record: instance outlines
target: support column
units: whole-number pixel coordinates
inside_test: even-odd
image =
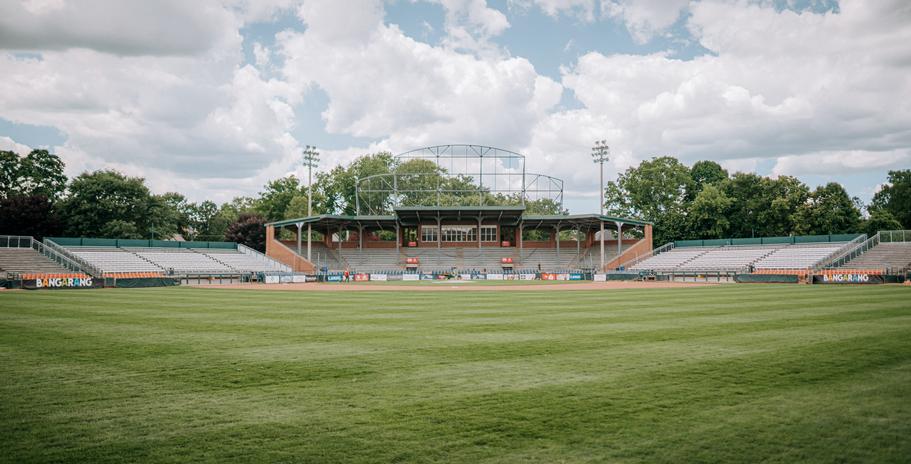
[[[395,225],[396,237],[396,253],[400,252],[401,240],[400,230],[400,226],[397,222]]]
[[[617,230],[617,256],[619,256],[622,252],[622,229],[623,223],[619,222],[616,222]]]
[[[518,228],[518,239],[519,255],[520,261],[523,257],[523,238],[524,224],[520,222]]]
[[[478,220],[477,236],[478,244],[479,251],[482,247],[481,229],[482,223],[482,219],[479,215]]]
[[[302,248],[301,241],[302,227],[303,223],[296,223],[297,229],[296,243],[297,247],[297,254],[301,256]],[[309,247],[309,241],[308,243],[308,249]],[[309,254],[308,256],[308,261],[309,259]]]
[[[436,220],[437,224],[437,240],[438,250],[441,249],[441,238],[442,234],[441,223],[441,218],[437,216]]]
[[[363,232],[364,228],[363,225],[359,225],[358,228],[359,249],[359,253],[362,253],[363,247]]]
[[[600,233],[599,237],[600,247],[600,269],[603,273],[605,264],[604,239],[605,232],[604,225],[604,221],[600,219]]]
[[[554,239],[556,243],[556,253],[558,260],[560,257],[560,236],[559,238],[560,226],[556,224],[555,229]]]
[[[307,260],[311,262],[312,244],[312,224],[308,223],[307,226]]]

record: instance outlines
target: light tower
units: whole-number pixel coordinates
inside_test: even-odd
[[[304,148],[302,161],[303,165],[307,167],[308,171],[308,206],[307,215],[308,217],[312,216],[312,169],[318,166],[319,162],[319,153],[316,147],[308,145]],[[310,222],[307,223],[307,260],[312,262],[311,257],[311,237],[312,227]]]
[[[594,163],[599,164],[600,166],[600,215],[604,216],[604,186],[603,165],[609,158],[610,149],[605,140],[595,141],[595,144],[592,148],[592,156]],[[600,268],[603,272],[605,263],[604,262],[605,257],[604,250],[604,225],[603,220],[600,220]]]

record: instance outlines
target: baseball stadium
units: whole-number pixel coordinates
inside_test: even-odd
[[[394,171],[355,179],[355,214],[315,214],[265,223],[265,250],[234,242],[121,238],[0,236],[0,419],[4,462],[718,462],[906,462],[911,453],[911,231],[684,240],[653,244],[655,223],[597,212],[569,214],[564,206],[564,180],[527,169],[525,155],[481,145],[439,145],[397,154]]]

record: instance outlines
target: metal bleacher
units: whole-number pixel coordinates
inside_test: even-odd
[[[243,245],[231,245],[237,248],[199,248],[167,246],[90,246],[68,244],[62,245],[51,242],[53,247],[66,253],[76,260],[91,266],[106,275],[133,273],[143,273],[185,275],[233,275],[275,271],[288,272],[291,268]]]
[[[762,245],[733,245],[676,247],[655,254],[628,267],[633,270],[663,272],[692,272],[699,271],[722,272],[749,272],[753,270],[794,269],[810,269],[846,246],[850,242],[839,241],[815,243],[782,243]]]

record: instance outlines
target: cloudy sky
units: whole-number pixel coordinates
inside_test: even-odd
[[[221,201],[260,190],[266,180],[297,172],[302,145],[320,146],[324,169],[378,149],[399,152],[428,145],[466,143],[497,146],[526,154],[528,169],[566,179],[566,204],[575,212],[597,211],[597,172],[588,155],[593,141],[606,138],[612,149],[608,178],[641,160],[668,153],[688,162],[712,158],[731,170],[794,175],[813,186],[832,180],[844,183],[851,194],[868,200],[890,169],[911,167],[911,6],[907,0],[781,1],[593,0],[192,0],[0,0],[0,149],[47,147],[64,157],[69,175],[106,167],[145,177],[154,191],[180,190],[192,199]]]

